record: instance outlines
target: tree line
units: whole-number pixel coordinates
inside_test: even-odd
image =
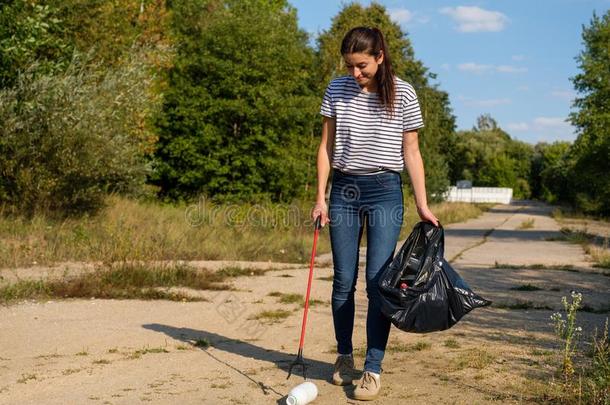
[[[297,10],[284,0],[57,0],[37,1],[11,0],[0,5],[0,201],[8,212],[31,213],[43,210],[64,213],[87,213],[101,207],[108,192],[173,201],[193,199],[202,194],[219,201],[285,201],[311,197],[315,180],[315,157],[321,121],[318,111],[324,89],[333,77],[345,74],[339,49],[342,36],[354,25],[378,26],[386,37],[397,75],[415,86],[426,125],[420,132],[420,144],[425,164],[428,192],[439,199],[449,184],[462,179],[472,180],[474,185],[512,187],[516,198],[539,198],[554,203],[568,203],[587,213],[607,216],[610,212],[609,153],[609,56],[603,45],[610,41],[610,11],[600,18],[594,14],[589,26],[583,28],[583,50],[578,57],[580,72],[573,80],[578,96],[570,120],[580,130],[576,142],[531,145],[511,138],[489,115],[483,114],[471,131],[457,131],[448,95],[432,81],[437,77],[415,55],[410,38],[380,4],[346,4],[311,46],[310,36],[298,26]]]

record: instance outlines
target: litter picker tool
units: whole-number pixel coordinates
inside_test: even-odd
[[[302,366],[304,379],[306,379],[306,369],[309,365],[304,361],[303,354],[304,339],[306,328],[308,310],[313,271],[318,236],[321,225],[321,216],[318,216],[315,221],[314,228],[315,226],[313,245],[310,263],[308,282],[303,315],[301,332],[298,353],[296,359],[290,364],[287,379],[291,377],[292,370],[294,366]]]

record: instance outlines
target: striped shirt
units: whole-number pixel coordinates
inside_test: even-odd
[[[388,170],[400,171],[404,170],[403,132],[415,130],[424,126],[420,108],[416,93],[412,85],[395,76],[396,93],[394,114],[391,118],[379,100],[377,93],[364,92],[352,75],[334,78],[326,88],[319,114],[336,119],[335,141],[332,157],[332,167],[345,172],[355,174],[373,174]]]

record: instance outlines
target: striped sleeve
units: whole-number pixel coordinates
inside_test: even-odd
[[[331,85],[332,87],[332,82],[328,86],[325,92],[320,110],[320,114],[324,116],[332,118],[336,117],[336,113],[335,108],[333,101],[332,92]]]
[[[412,86],[409,86],[407,90],[404,92],[403,101],[403,131],[413,131],[420,128],[424,127],[424,124],[418,99],[415,91]]]

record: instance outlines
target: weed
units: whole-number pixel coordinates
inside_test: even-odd
[[[203,338],[199,339],[197,339],[194,344],[195,347],[202,348],[204,349],[209,347],[211,344],[207,339]]]
[[[431,348],[431,343],[424,341],[419,341],[413,344],[408,344],[400,343],[388,346],[386,349],[389,353],[410,352],[427,350]]]
[[[561,313],[557,312],[552,315],[550,319],[554,321],[555,334],[562,340],[563,350],[562,372],[565,381],[568,381],[574,373],[573,358],[578,337],[583,328],[576,326],[576,313],[582,301],[582,293],[571,292],[572,301],[568,302],[566,297],[562,297],[562,302],[566,315],[566,319],[564,320]]]
[[[529,284],[524,284],[522,285],[509,288],[512,290],[523,291],[535,291],[542,290],[542,288]]]
[[[535,222],[533,218],[530,218],[530,219],[523,221],[516,229],[522,230],[534,228],[534,223]]]
[[[37,375],[35,374],[22,374],[21,379],[20,377],[17,381],[17,383],[25,383],[30,380],[35,380],[37,379]]]
[[[287,318],[287,317],[293,312],[281,309],[279,310],[275,310],[263,311],[259,313],[248,318],[249,319],[259,320],[266,321],[272,323],[279,322],[283,319]]]
[[[452,338],[449,338],[444,341],[444,346],[448,348],[459,348],[460,346],[460,345],[457,340]]]

